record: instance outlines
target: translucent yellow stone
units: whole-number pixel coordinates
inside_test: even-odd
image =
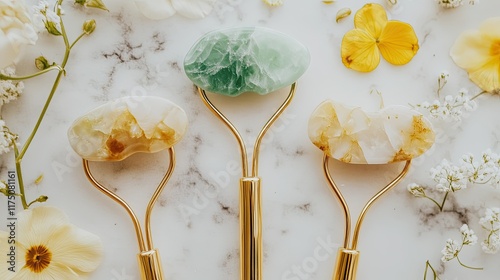
[[[331,157],[344,162],[359,164],[382,164],[412,159],[421,155],[433,145],[435,136],[431,123],[418,112],[404,106],[393,106],[387,107],[377,112],[367,112],[358,107],[350,107],[328,100],[320,104],[309,119],[308,131],[309,137],[314,144]]]
[[[186,114],[179,106],[163,98],[149,96],[147,97],[126,97],[105,104],[93,110],[76,120],[68,131],[68,137],[72,147],[82,158],[92,161],[115,161],[122,160],[137,152],[154,153],[169,148],[177,143],[185,134],[188,122]]]

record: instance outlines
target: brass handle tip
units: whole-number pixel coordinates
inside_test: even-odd
[[[338,252],[333,279],[334,280],[355,280],[356,278],[357,269],[359,260],[359,256],[360,252],[356,250],[353,250],[344,248],[340,248]]]
[[[158,250],[154,249],[155,250],[144,251],[138,254],[138,260],[140,269],[141,279],[144,280],[162,280],[164,279],[161,262],[160,256]]]

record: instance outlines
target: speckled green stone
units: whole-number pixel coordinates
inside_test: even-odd
[[[266,94],[292,84],[305,72],[309,65],[310,59],[309,53],[305,46],[296,40],[282,33],[270,29],[257,27],[247,27],[243,28],[233,28],[214,31],[206,34],[194,45],[185,57],[184,66],[185,72],[194,84],[208,91],[229,96],[236,96],[246,92],[255,92],[259,94]]]

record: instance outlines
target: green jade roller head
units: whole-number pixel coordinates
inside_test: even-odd
[[[258,27],[243,27],[219,30],[208,33],[198,40],[187,54],[184,63],[184,67],[186,74],[197,87],[200,96],[204,103],[231,131],[238,141],[242,159],[242,170],[243,176],[240,181],[240,280],[262,280],[262,268],[263,252],[262,241],[261,180],[258,176],[258,164],[260,143],[265,133],[290,103],[294,95],[297,79],[308,69],[310,58],[307,48],[294,39],[282,33],[270,29]],[[262,95],[270,93],[291,85],[289,95],[264,126],[256,139],[252,156],[252,169],[249,173],[246,147],[241,135],[235,127],[209,99],[205,91],[227,96],[237,96],[246,92],[252,92]]]
[[[185,72],[189,79],[197,86],[207,91],[228,96],[237,96],[245,92],[253,92],[264,95],[294,83],[308,68],[310,61],[310,56],[306,47],[296,40],[283,33],[262,27],[239,27],[219,30],[207,33],[197,41],[185,57],[184,66]]]

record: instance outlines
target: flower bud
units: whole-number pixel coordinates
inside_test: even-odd
[[[48,200],[48,196],[43,195],[39,197],[39,199],[38,197],[36,201],[42,203],[47,201]]]
[[[48,61],[45,57],[41,56],[35,59],[35,64],[36,68],[40,70],[44,70],[50,67],[50,65]]]
[[[89,35],[94,32],[94,31],[96,27],[96,21],[93,19],[89,20],[86,20],[84,23],[82,28],[85,34],[88,35]]]
[[[57,24],[52,21],[47,21],[49,20],[45,21],[45,27],[49,34],[55,35],[56,36],[60,36],[62,35],[61,31],[59,31]]]
[[[78,4],[82,5],[86,7],[96,8],[104,10],[109,11],[105,5],[102,1],[103,0],[75,0],[75,3]]]
[[[344,9],[340,9],[337,13],[336,17],[336,21],[337,23],[344,18],[345,18],[351,15],[351,9],[347,8],[342,8]]]

